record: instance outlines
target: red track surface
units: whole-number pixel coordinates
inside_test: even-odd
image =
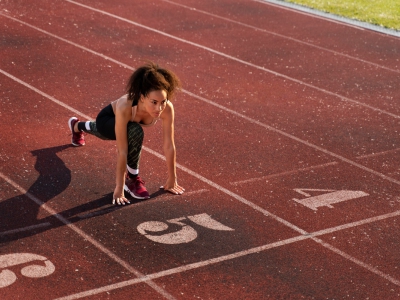
[[[83,0],[79,2],[55,0],[21,1],[2,0],[0,4],[0,96],[1,136],[0,181],[0,299],[7,299],[336,299],[398,299],[400,295],[400,165],[400,103],[400,39],[256,1],[182,1]],[[88,135],[85,148],[71,147],[67,121],[72,114],[82,119],[93,118],[102,107],[123,93],[126,80],[134,68],[149,59],[171,68],[182,78],[184,90],[176,100],[176,142],[178,151],[179,183],[188,190],[183,196],[174,196],[159,192],[158,187],[164,183],[166,170],[162,155],[160,126],[146,130],[145,147],[141,162],[141,172],[152,199],[121,207],[110,205],[114,185],[115,145]],[[46,258],[55,269],[49,274],[39,273],[35,279],[20,272],[34,261],[11,261],[9,253],[21,258],[24,252],[45,258],[34,263],[43,266]],[[183,230],[195,232],[193,240],[178,244],[153,241],[148,238]],[[142,234],[137,230],[139,225],[152,221],[169,223],[166,232]],[[204,214],[232,230],[211,229],[195,220]],[[167,222],[179,218],[182,225]]]

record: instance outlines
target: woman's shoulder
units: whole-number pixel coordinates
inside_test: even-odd
[[[123,95],[120,97],[116,99],[111,102],[113,106],[117,104],[118,103],[124,102],[128,101],[128,97],[127,97],[128,95],[126,94],[124,95]]]
[[[128,100],[128,94],[125,94],[123,95],[114,101],[121,102],[127,102],[131,100]]]
[[[174,107],[173,102],[169,101],[167,101],[166,106],[166,108],[164,109],[172,111],[174,110]]]
[[[166,104],[166,106],[164,110],[164,112],[171,113],[175,112],[174,111],[174,106],[172,102],[170,101],[169,100]]]
[[[130,113],[132,106],[132,101],[127,99],[127,95],[125,95],[121,97],[113,102],[113,106],[117,112],[124,114],[130,114]]]
[[[172,102],[170,101],[168,101],[166,106],[160,117],[160,118],[164,120],[167,119],[171,119],[171,117],[174,118],[174,107]]]
[[[124,95],[117,99],[112,102],[115,103],[117,107],[119,107],[132,106],[132,102],[130,99],[129,101],[127,95],[128,94]]]

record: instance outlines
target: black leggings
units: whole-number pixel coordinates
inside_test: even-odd
[[[116,140],[115,129],[115,115],[113,111],[112,105],[110,104],[101,110],[96,119],[96,121],[92,121],[89,123],[90,131],[85,128],[78,125],[80,129],[89,134],[91,134],[105,140]],[[139,123],[133,122],[128,122],[127,126],[128,144],[128,149],[127,164],[129,168],[137,170],[139,169],[139,164],[144,135],[143,129]]]

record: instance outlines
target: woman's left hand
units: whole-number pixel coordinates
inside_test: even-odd
[[[167,181],[164,186],[162,186],[160,187],[165,189],[164,190],[168,191],[174,194],[184,194],[182,193],[186,190],[185,189],[177,184],[177,181],[169,178],[168,177]]]

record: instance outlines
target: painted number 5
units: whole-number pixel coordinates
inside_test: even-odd
[[[164,231],[168,229],[169,225],[163,222],[155,221],[151,221],[142,223],[137,227],[137,231],[149,239],[156,242],[166,244],[177,244],[188,243],[192,241],[197,238],[197,233],[195,229],[181,221],[186,219],[186,217],[177,218],[165,221],[183,227],[178,231],[161,235],[152,235],[147,232],[159,232]],[[213,219],[208,214],[205,213],[197,215],[189,216],[187,218],[193,222],[201,226],[212,230],[227,231],[231,231],[235,230],[229,227],[228,227]]]

